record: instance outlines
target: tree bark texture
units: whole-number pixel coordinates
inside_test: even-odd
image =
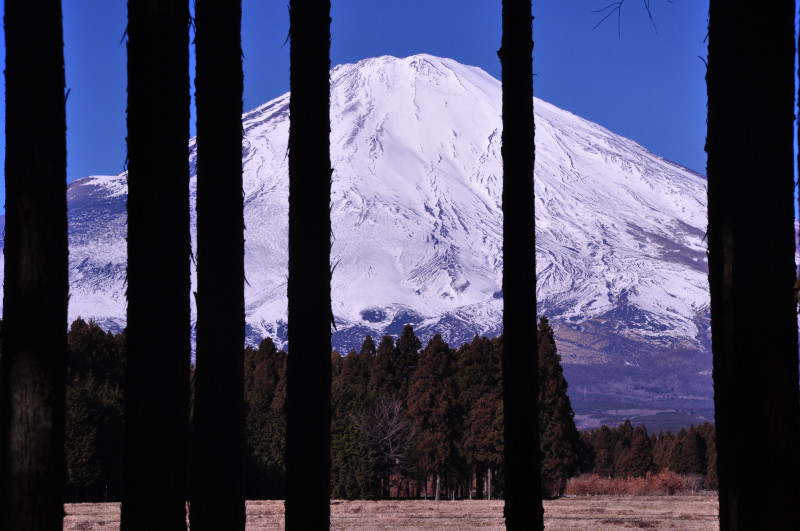
[[[797,310],[792,287],[796,279],[795,262],[793,179],[794,63],[795,53],[793,18],[795,2],[783,0],[757,6],[742,0],[711,0],[709,20],[708,99],[708,249],[721,529],[788,529],[797,524],[796,502],[800,497],[800,464],[797,450],[800,421],[798,406],[798,357]]]
[[[245,530],[243,464],[245,444],[244,430],[243,350],[245,331],[244,296],[244,238],[242,176],[242,99],[243,83],[241,41],[241,0],[197,0],[195,5],[196,51],[197,157],[197,269],[198,281],[197,310],[198,314],[192,449],[191,524],[195,530]]]
[[[505,508],[506,525],[508,529],[543,529],[543,509],[540,492],[540,463],[537,421],[538,370],[536,352],[530,340],[536,329],[535,227],[534,210],[534,128],[532,70],[532,29],[531,2],[504,0],[502,46],[499,52],[502,66],[502,109],[503,129],[501,150],[504,170],[503,184],[503,293],[504,301],[503,320],[504,336],[503,365]]]
[[[290,2],[290,62],[289,199],[289,228],[288,325],[286,466],[287,470],[286,529],[327,529],[329,525],[330,468],[330,426],[331,332],[330,257],[331,235],[330,211],[331,169],[329,148],[330,66],[330,2]]]
[[[0,400],[0,530],[61,530],[63,521],[65,377],[68,275],[66,180],[66,128],[61,3],[57,0],[6,0],[4,17],[6,50],[6,159],[5,163],[6,217],[4,250],[5,262]]]
[[[188,3],[175,0],[128,0],[128,162],[127,377],[125,403],[126,440],[125,449],[125,481],[121,517],[121,530],[185,529],[188,400],[190,356],[190,263],[188,142],[189,138],[189,18]]]

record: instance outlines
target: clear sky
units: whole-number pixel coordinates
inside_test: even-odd
[[[649,20],[642,1],[628,0],[623,4],[619,25],[615,14],[596,28],[604,14],[595,12],[609,4],[609,0],[534,0],[534,95],[639,142],[657,154],[704,174],[706,159],[704,150],[706,108],[705,65],[699,57],[704,57],[708,0],[657,0],[650,2],[655,25]],[[123,170],[125,161],[126,56],[123,38],[126,25],[126,0],[63,0],[66,83],[70,91],[67,103],[68,181],[95,174],[117,174]],[[402,57],[418,53],[428,53],[481,67],[499,80],[502,71],[496,54],[501,38],[501,0],[332,0],[331,57],[332,66],[386,54]],[[289,24],[287,0],[243,0],[244,106],[247,111],[289,90],[289,45],[285,43]],[[0,108],[2,131],[0,145],[5,153],[5,105]],[[0,180],[0,204],[5,204],[4,179]],[[5,58],[4,38],[0,50]]]

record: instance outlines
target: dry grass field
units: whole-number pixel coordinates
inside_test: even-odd
[[[643,529],[715,530],[719,528],[717,517],[718,506],[716,495],[677,495],[673,496],[584,496],[545,501],[545,524],[548,529],[591,529],[596,530]],[[331,506],[331,529],[392,530],[471,529],[504,530],[502,515],[503,501],[347,501],[335,500]],[[119,530],[119,503],[103,504],[67,504],[64,529],[68,531],[87,530]],[[247,531],[283,529],[283,501],[249,501],[247,505]]]

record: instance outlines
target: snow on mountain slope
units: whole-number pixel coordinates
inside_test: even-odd
[[[439,331],[454,346],[479,334],[496,335],[502,328],[502,238],[501,83],[479,69],[424,54],[401,59],[386,56],[338,66],[331,71],[331,153],[333,169],[332,213],[334,241],[331,260],[335,267],[332,283],[333,309],[337,325],[333,343],[342,351],[359,345],[365,334],[397,333],[409,321],[424,340]],[[537,274],[539,309],[554,323],[566,363],[613,362],[637,366],[662,349],[682,349],[702,359],[701,372],[710,367],[708,340],[708,295],[705,247],[706,193],[705,178],[652,154],[638,144],[536,98],[536,168]],[[283,95],[245,114],[243,151],[246,235],[246,311],[250,341],[268,335],[285,341],[286,311],[289,94]],[[113,177],[89,177],[72,183],[68,191],[70,219],[70,317],[92,317],[108,326],[124,326],[125,174]],[[195,195],[195,141],[191,141],[191,195]]]

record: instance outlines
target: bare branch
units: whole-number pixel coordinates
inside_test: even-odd
[[[593,10],[594,13],[605,13],[601,20],[592,28],[595,29],[616,12],[617,17],[618,35],[621,35],[621,10],[625,0],[619,0],[610,3],[603,8],[598,10]],[[657,32],[657,28],[651,9],[650,4],[651,0],[642,0],[647,14],[656,32]],[[669,3],[672,3],[672,0],[665,0]]]
[[[375,404],[366,412],[351,417],[355,427],[366,436],[371,453],[376,463],[395,469],[402,467],[405,460],[405,450],[416,434],[416,426],[406,417],[400,400],[385,400]]]
[[[657,32],[657,28],[650,8],[650,0],[643,0],[645,7],[647,13],[654,28],[654,31]]]
[[[618,20],[618,35],[621,35],[620,27],[621,7],[625,0],[619,0],[619,1],[610,3],[603,8],[599,10],[593,10],[592,12],[598,13],[602,13],[608,10],[610,10],[595,26],[593,29],[597,29],[601,24],[616,12]]]

